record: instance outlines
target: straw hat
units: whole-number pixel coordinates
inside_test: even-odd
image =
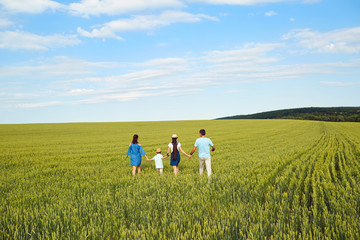
[[[173,133],[172,138],[178,138],[178,137],[175,133],[174,135]]]
[[[160,148],[157,148],[156,151],[156,153],[161,153],[162,152]]]

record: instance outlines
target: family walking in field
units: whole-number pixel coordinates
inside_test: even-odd
[[[141,145],[138,141],[139,136],[135,134],[132,141],[129,146],[127,154],[127,157],[130,157],[130,161],[132,168],[132,174],[135,175],[137,170],[139,174],[141,171],[141,159],[144,155],[147,161],[155,161],[155,165],[158,173],[163,174],[163,160],[170,156],[170,165],[173,166],[175,176],[179,173],[180,153],[181,152],[189,158],[191,159],[193,154],[198,147],[199,163],[199,172],[201,176],[204,171],[204,167],[206,166],[207,175],[210,176],[211,174],[211,161],[210,148],[211,146],[211,151],[215,151],[215,147],[211,140],[205,136],[206,132],[203,128],[199,132],[200,136],[195,142],[194,146],[189,155],[181,148],[181,144],[177,141],[178,137],[175,133],[172,136],[172,141],[168,144],[168,148],[167,153],[165,157],[161,154],[162,152],[160,148],[156,148],[156,156],[150,159],[147,156]]]

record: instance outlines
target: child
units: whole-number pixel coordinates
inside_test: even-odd
[[[147,161],[151,161],[154,160],[155,162],[155,164],[158,174],[159,172],[161,176],[163,172],[163,164],[162,160],[168,157],[163,157],[161,153],[162,152],[160,148],[157,148],[156,151],[157,155],[155,156],[151,159],[147,159]]]

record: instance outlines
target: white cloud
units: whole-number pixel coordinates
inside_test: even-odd
[[[206,62],[223,63],[227,64],[230,63],[239,63],[249,65],[264,63],[268,63],[277,61],[277,59],[272,57],[269,58],[265,57],[264,58],[265,54],[275,49],[283,46],[283,44],[276,43],[262,44],[251,43],[245,45],[239,49],[224,51],[212,51],[207,53],[203,58]]]
[[[109,22],[104,24],[98,29],[94,29],[91,31],[86,31],[81,28],[78,28],[78,33],[84,37],[101,38],[115,38],[121,40],[123,39],[115,34],[118,33],[133,31],[147,31],[155,29],[159,27],[168,26],[177,23],[188,23],[199,22],[205,19],[216,21],[218,20],[217,18],[202,14],[193,14],[185,12],[179,11],[165,11],[158,15],[154,15],[134,16],[128,19],[121,19]]]
[[[19,0],[0,0],[0,4],[4,7],[3,8],[11,12],[18,12],[23,13],[36,14],[41,13],[48,9],[55,10],[65,8],[65,5],[59,3],[55,1],[47,0],[33,0],[29,1]]]
[[[269,17],[277,15],[277,13],[273,11],[269,11],[265,13],[265,16],[269,16]]]
[[[82,89],[81,86],[91,86],[96,89],[95,92],[88,92],[89,94],[98,93],[111,93],[115,91],[130,91],[136,89],[149,91],[177,86],[182,86],[187,84],[181,81],[181,76],[190,72],[190,69],[179,64],[171,65],[157,66],[157,64],[150,64],[146,62],[144,63],[128,64],[134,68],[130,73],[126,73],[110,76],[103,76],[99,75],[92,77],[87,77],[79,78],[67,81],[61,81],[60,86],[69,86],[67,87]],[[161,60],[158,59],[154,61],[160,64]],[[166,58],[163,62],[167,62]]]
[[[250,43],[238,48],[220,51],[210,51],[198,57],[170,58],[153,59],[143,62],[118,63],[114,62],[90,62],[79,59],[60,57],[51,60],[47,59],[35,64],[31,63],[16,67],[0,67],[0,80],[6,83],[13,78],[27,76],[30,81],[22,88],[8,91],[0,96],[3,104],[26,108],[42,107],[58,105],[104,103],[108,102],[129,101],[136,99],[149,97],[194,94],[200,91],[206,86],[240,86],[241,84],[296,79],[304,76],[318,74],[331,76],[338,75],[345,76],[349,73],[356,73],[360,67],[360,59],[343,62],[296,64],[281,64],[278,58],[273,56],[273,51],[284,48],[284,44],[274,43]],[[33,79],[50,79],[40,86]],[[343,85],[349,84],[328,81],[322,84]],[[36,89],[34,95],[27,95],[26,89]],[[233,93],[240,92],[236,88],[225,93]]]
[[[202,91],[201,89],[193,88],[185,90],[181,88],[172,88],[174,89],[166,88],[156,88],[158,87],[153,88],[138,88],[127,90],[126,92],[122,91],[116,92],[117,91],[112,92],[108,92],[100,91],[98,96],[85,99],[73,102],[75,104],[90,104],[97,103],[116,102],[120,102],[129,101],[141,98],[160,96],[178,96],[191,95],[196,93]],[[156,90],[158,91],[151,91]]]
[[[360,82],[342,82],[326,81],[322,81],[321,83],[325,85],[327,85],[339,87],[346,87],[360,85]]]
[[[163,69],[154,69],[150,68],[152,69],[147,69],[143,70],[135,71],[131,73],[125,74],[113,79],[117,79],[117,81],[121,83],[126,82],[137,82],[141,81],[154,79],[158,79],[165,76],[169,76],[174,73],[172,72],[174,71]]]
[[[252,44],[246,45],[239,49],[224,51],[212,51],[203,56],[197,66],[204,66],[203,69],[198,69],[197,73],[192,75],[195,85],[199,79],[209,85],[218,84],[226,85],[227,84],[236,84],[260,82],[284,80],[296,79],[308,75],[313,75],[317,74],[326,75],[344,74],[344,72],[351,73],[356,69],[360,68],[360,61],[334,62],[330,63],[308,64],[279,64],[279,59],[272,54],[272,50],[277,50],[284,47],[284,44]]]
[[[34,60],[31,62],[27,62],[17,66],[0,66],[0,77],[4,77],[8,78],[13,77],[18,77],[23,78],[25,75],[28,79],[35,75],[37,79],[51,79],[64,78],[88,75],[94,73],[98,69],[119,68],[120,63],[102,62],[89,62],[84,60],[65,57],[57,57],[49,59],[48,58],[36,61]]]
[[[6,28],[13,25],[13,22],[3,16],[0,16],[0,29],[5,28]]]
[[[87,95],[95,93],[95,90],[93,89],[71,89],[73,90],[68,91],[66,95],[74,96],[78,96]]]
[[[183,58],[163,58],[159,59],[154,59],[147,61],[143,63],[137,64],[135,65],[148,67],[150,66],[153,67],[160,67],[173,66],[171,67],[179,66],[183,66],[187,64],[187,61]]]
[[[0,100],[3,101],[11,102],[22,101],[27,101],[36,99],[40,97],[40,95],[36,93],[14,93],[4,92],[0,92]]]
[[[294,29],[289,33],[283,36],[283,40],[287,41],[292,40],[298,45],[305,49],[307,49],[311,52],[326,53],[342,53],[355,54],[360,52],[360,27],[356,27],[354,28],[340,29],[323,33],[316,31],[312,31],[309,29]]]
[[[293,22],[294,20],[295,22],[295,18],[290,18],[289,20]]]
[[[57,34],[45,36],[42,36],[27,32],[19,31],[5,31],[0,33],[0,48],[7,49],[14,49],[37,50],[48,50],[49,48],[60,47],[73,46],[79,44],[80,40],[74,35],[65,35]]]
[[[112,15],[124,14],[144,10],[154,9],[173,8],[177,8],[184,7],[184,5],[181,1],[177,0],[130,0],[132,1],[124,0],[83,0],[79,3],[72,3],[68,6],[70,10],[73,14],[87,17],[90,15],[99,15],[103,14]]]
[[[123,38],[117,35],[116,36],[115,30],[109,27],[105,26],[100,29],[95,29],[90,32],[82,29],[81,27],[78,27],[77,31],[81,36],[91,38],[104,38],[102,39],[109,38],[114,38],[120,40],[124,40]]]
[[[60,105],[64,104],[63,102],[57,101],[50,101],[46,102],[34,103],[29,103],[17,104],[16,107],[19,108],[29,108],[46,107]]]
[[[97,97],[89,98],[81,100],[80,100],[76,103],[85,103],[89,104],[94,103],[102,103],[106,102],[123,101],[128,101],[133,100],[139,98],[148,96],[148,94],[142,92],[136,91],[131,91],[133,92],[119,93],[111,94],[107,94],[101,95]]]

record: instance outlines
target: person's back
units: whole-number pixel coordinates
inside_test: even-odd
[[[216,150],[214,145],[210,139],[205,137],[206,133],[204,129],[199,130],[200,135],[200,139],[199,137],[195,142],[194,146],[190,154],[191,156],[195,151],[197,147],[198,149],[199,153],[199,171],[200,175],[202,175],[204,171],[204,165],[206,165],[206,169],[209,177],[211,174],[211,162],[210,147],[212,147],[212,151]]]
[[[138,141],[138,136],[136,133],[133,137],[133,141],[129,144],[128,152],[127,153],[127,157],[130,157],[130,163],[133,168],[132,174],[135,175],[136,171],[137,168],[138,172],[139,173],[140,173],[141,157],[143,155],[145,155],[146,159],[147,159],[146,153],[144,151],[141,145]]]
[[[154,159],[156,168],[161,168],[162,170],[163,166],[163,163],[162,158],[163,160],[163,155],[161,153],[157,153],[157,155],[152,158]]]
[[[130,147],[131,151],[131,154],[136,155],[140,155],[140,150],[139,152],[140,146],[138,143],[133,144],[135,143],[131,143]]]
[[[214,146],[213,145],[212,141],[208,138],[204,137],[201,137],[197,139],[195,143],[195,146],[199,148],[198,149],[199,158],[203,158],[210,157],[210,147]]]

